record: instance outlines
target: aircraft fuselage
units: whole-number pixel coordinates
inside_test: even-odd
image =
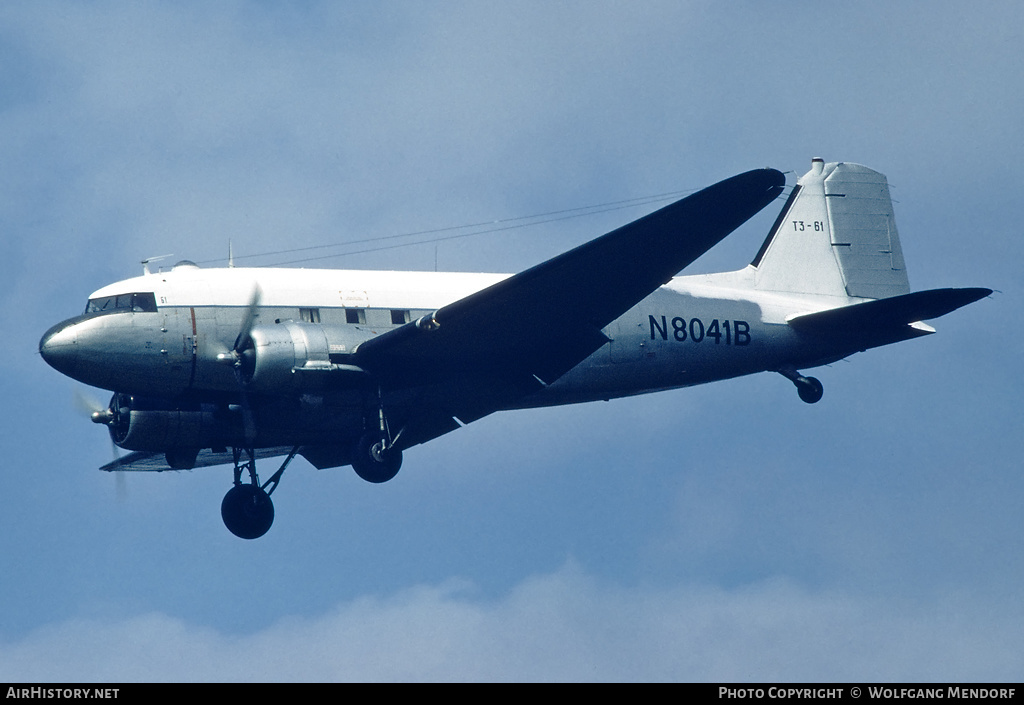
[[[240,387],[232,366],[224,363],[247,311],[247,300],[257,284],[265,294],[256,321],[257,330],[281,332],[265,344],[282,362],[265,380],[257,375],[250,383],[253,392],[269,397],[299,393],[316,408],[318,396],[339,400],[358,379],[344,375],[346,362],[359,343],[422,317],[510,275],[498,274],[265,269],[206,269],[179,267],[112,284],[93,293],[86,313],[58,324],[45,333],[39,349],[52,366],[81,382],[120,393],[190,403],[234,401]],[[821,364],[854,351],[813,347],[786,324],[786,316],[834,307],[833,297],[793,296],[751,291],[741,286],[743,271],[724,275],[680,276],[661,287],[603,330],[609,342],[556,381],[516,403],[516,409],[601,400],[699,384],[789,366],[802,367]],[[310,429],[308,417],[296,425]]]

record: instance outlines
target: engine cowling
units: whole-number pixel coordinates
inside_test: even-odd
[[[252,390],[273,393],[311,391],[320,389],[329,384],[357,383],[366,373],[356,366],[344,363],[357,344],[373,336],[371,332],[347,326],[336,326],[288,321],[272,325],[254,326],[250,333],[250,342],[241,353],[241,365],[242,381]]]
[[[128,450],[155,451],[182,450],[187,457],[189,450],[207,447],[233,445],[243,440],[244,430],[239,414],[233,413],[228,408],[209,405],[199,405],[189,408],[178,408],[160,400],[143,399],[124,394],[114,394],[108,412],[103,419],[93,419],[100,423],[106,423],[112,438],[117,445]]]

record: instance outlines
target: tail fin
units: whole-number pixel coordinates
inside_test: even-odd
[[[897,231],[886,176],[863,166],[846,163],[827,163],[815,158],[810,171],[799,179],[770,233],[751,265],[755,268],[755,287],[763,290],[878,299],[909,293],[910,289]]]

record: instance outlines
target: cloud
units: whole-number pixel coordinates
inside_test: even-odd
[[[12,681],[406,681],[558,681],[563,680],[772,681],[1001,680],[1017,678],[1024,663],[1024,639],[1004,609],[960,595],[939,596],[911,605],[836,591],[813,592],[785,580],[770,580],[737,589],[690,585],[621,587],[600,582],[570,562],[555,572],[526,579],[501,599],[481,599],[470,584],[456,580],[402,590],[388,597],[364,597],[347,601],[315,619],[284,618],[264,630],[245,635],[230,635],[157,613],[109,620],[73,620],[39,629],[18,642],[0,645],[0,678]]]

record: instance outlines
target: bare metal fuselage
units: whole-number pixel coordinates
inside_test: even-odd
[[[130,450],[164,451],[171,447],[227,447],[242,443],[243,424],[238,380],[232,367],[223,363],[246,314],[246,300],[257,285],[265,293],[256,328],[274,333],[264,347],[277,364],[249,382],[257,446],[344,444],[359,434],[366,407],[364,381],[356,374],[346,374],[346,360],[360,343],[423,316],[508,276],[491,274],[309,270],[208,269],[181,267],[112,284],[92,294],[91,303],[140,292],[152,293],[157,310],[118,308],[84,314],[54,326],[44,337],[40,349],[50,365],[81,382],[131,397],[136,424],[114,440]],[[610,342],[551,384],[517,401],[515,409],[593,401],[694,385],[784,367],[813,367],[854,351],[811,345],[786,324],[786,317],[836,306],[835,297],[795,296],[756,292],[744,286],[744,272],[674,278],[603,330]],[[396,395],[394,405],[413,405],[431,390],[416,389]]]

